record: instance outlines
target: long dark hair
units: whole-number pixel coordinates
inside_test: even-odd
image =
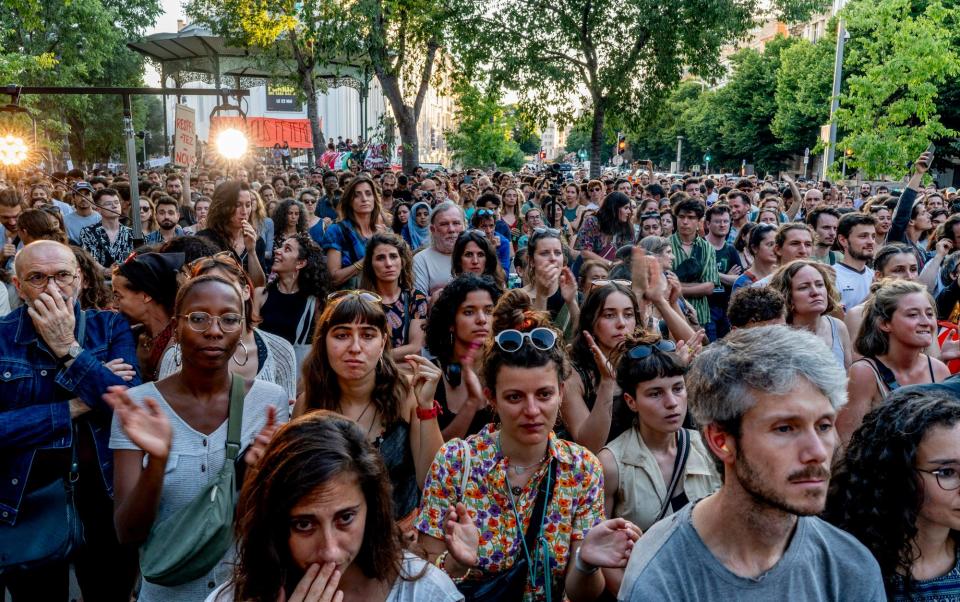
[[[298,249],[298,260],[306,260],[306,265],[298,272],[297,283],[299,291],[319,298],[320,302],[324,301],[328,293],[330,280],[326,268],[326,261],[322,250],[307,232],[301,232],[284,240],[296,241]],[[275,290],[279,284],[279,278],[267,284],[266,290]]]
[[[107,309],[111,302],[111,296],[94,258],[84,248],[73,245],[69,245],[72,252],[73,252],[82,275],[83,287],[79,292],[78,299],[82,309]]]
[[[458,308],[465,300],[469,293],[480,290],[489,292],[492,301],[496,303],[501,295],[501,291],[491,279],[471,274],[464,274],[455,278],[443,288],[429,315],[426,326],[426,346],[434,357],[444,366],[454,361],[451,332],[455,324],[455,318]]]
[[[341,475],[355,477],[366,501],[366,521],[361,548],[354,561],[367,578],[390,582],[401,572],[403,553],[399,532],[394,521],[390,478],[381,456],[366,440],[359,428],[350,420],[333,412],[318,411],[294,420],[279,429],[267,447],[255,473],[244,484],[237,507],[236,535],[238,542],[238,557],[234,575],[234,600],[274,602],[281,588],[289,595],[302,577],[302,573],[293,563],[289,550],[290,512],[300,502]]]
[[[306,232],[307,218],[305,206],[298,200],[290,198],[282,201],[276,208],[272,217],[274,224],[274,241],[283,241],[284,233],[287,227],[287,214],[292,206],[296,206],[300,209],[298,222],[296,228],[297,233],[302,233]]]
[[[640,313],[638,301],[632,290],[628,287],[616,282],[612,282],[605,286],[594,286],[584,301],[579,317],[576,330],[576,335],[571,346],[570,353],[574,365],[586,371],[595,380],[599,379],[599,370],[591,350],[583,333],[585,331],[593,334],[595,323],[598,319],[608,297],[614,293],[620,293],[625,295],[630,299],[635,315],[639,319]]]
[[[406,224],[401,223],[398,217],[398,213],[401,207],[406,207],[409,213],[411,209],[410,203],[405,201],[394,203],[391,212],[392,215],[391,226],[392,231],[398,235],[402,233],[402,229]],[[408,221],[414,217],[408,213]]]
[[[412,255],[409,246],[400,236],[391,232],[378,232],[371,237],[366,246],[361,275],[361,288],[372,291],[377,291],[377,278],[373,267],[374,251],[377,246],[386,245],[394,247],[399,253],[401,260],[401,266],[398,283],[401,290],[409,292],[413,290]]]
[[[259,202],[257,197],[247,183],[239,180],[227,180],[218,185],[215,189],[208,211],[206,222],[207,228],[214,231],[225,241],[232,241],[232,233],[229,228],[229,224],[239,203],[239,196],[242,191],[250,191],[251,203],[251,213],[250,222],[254,222]]]
[[[861,425],[852,436],[844,457],[831,481],[824,517],[828,521],[851,534],[870,550],[879,564],[890,599],[898,572],[906,582],[908,598],[912,583],[910,568],[919,556],[913,545],[918,532],[917,521],[924,498],[923,481],[916,471],[917,450],[925,435],[934,427],[952,427],[960,421],[960,401],[945,392],[908,389],[895,390],[883,403],[865,416]],[[960,545],[960,534],[953,530],[950,535]]]
[[[305,360],[303,373],[305,406],[308,410],[317,409],[340,411],[341,392],[337,375],[332,368],[326,347],[326,336],[334,326],[357,323],[377,327],[385,341],[385,347],[375,372],[375,384],[371,397],[375,408],[381,415],[386,426],[401,420],[401,408],[409,389],[405,379],[401,378],[396,365],[389,353],[391,334],[385,313],[378,302],[365,300],[358,295],[348,295],[327,305],[316,324],[312,348]]]
[[[483,275],[493,279],[501,290],[506,290],[506,278],[492,243],[483,233],[476,230],[468,230],[459,235],[455,244],[452,255],[452,276],[458,276],[464,273],[462,266],[462,257],[468,243],[473,242],[484,252],[486,259]]]
[[[633,223],[628,219],[625,223],[619,219],[619,211],[623,206],[631,204],[630,198],[625,194],[618,192],[612,192],[605,197],[603,204],[596,214],[600,229],[605,234],[613,236],[618,236],[622,239],[628,240],[632,240],[633,236]]]
[[[339,214],[342,221],[348,221],[353,224],[355,228],[359,229],[360,225],[357,221],[356,215],[352,206],[353,201],[356,194],[356,188],[362,184],[367,184],[371,187],[374,197],[374,206],[370,218],[370,222],[368,225],[371,231],[375,231],[378,222],[381,218],[382,214],[382,204],[378,187],[370,177],[365,175],[361,175],[352,178],[344,190],[338,208]]]

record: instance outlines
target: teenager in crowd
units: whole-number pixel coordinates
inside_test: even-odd
[[[579,301],[580,305],[592,289],[594,285],[594,281],[604,280],[608,278],[609,272],[604,263],[596,260],[588,260],[581,265],[578,279]]]
[[[844,322],[832,315],[839,309],[840,298],[833,281],[833,273],[828,266],[817,261],[800,259],[792,262],[778,269],[771,278],[770,287],[781,293],[786,301],[787,311],[786,322],[794,328],[804,329],[814,334],[826,344],[839,366],[845,370],[850,366],[852,349],[850,337]]]
[[[510,187],[503,190],[502,195],[502,201],[503,205],[501,219],[505,225],[509,228],[510,235],[510,239],[515,251],[519,238],[522,233],[522,222],[520,210],[520,203],[522,196],[520,190],[514,187]]]
[[[293,199],[285,199],[279,203],[273,214],[274,232],[272,253],[282,247],[284,240],[302,233],[306,233],[308,229],[307,224],[307,211],[302,203]]]
[[[382,221],[379,193],[373,180],[367,176],[357,176],[350,181],[343,193],[338,208],[340,219],[325,230],[323,247],[327,260],[327,269],[330,274],[333,288],[341,288],[355,286],[359,279],[367,243],[374,233],[385,227]]]
[[[105,397],[115,411],[110,446],[115,452],[115,521],[120,542],[143,543],[158,528],[169,528],[177,522],[168,520],[216,480],[226,459],[227,420],[230,408],[231,385],[230,364],[240,338],[244,319],[243,299],[236,285],[215,276],[203,276],[187,282],[178,293],[174,312],[177,317],[176,336],[180,352],[181,370],[159,381],[130,389],[111,387]],[[279,386],[257,380],[245,380],[240,447],[246,448],[269,420],[285,423],[288,413],[288,396]],[[230,577],[230,551],[219,563],[198,578],[179,585],[163,586],[143,580],[138,599],[144,602],[172,600],[201,600]]]
[[[381,304],[391,329],[391,355],[395,361],[402,361],[407,354],[420,354],[425,342],[425,325],[428,309],[426,293],[413,288],[412,259],[409,246],[395,233],[380,232],[371,237],[365,256],[361,282],[361,288],[375,292],[381,297]]]
[[[605,588],[601,567],[624,567],[640,529],[623,519],[603,520],[602,469],[594,454],[553,434],[568,368],[560,334],[544,313],[530,310],[530,302],[513,305],[524,293],[517,291],[499,302],[495,314],[497,337],[487,340],[483,351],[480,376],[486,394],[499,419],[499,425],[490,425],[472,437],[450,441],[442,447],[431,466],[417,523],[421,543],[435,563],[456,580],[465,594],[496,580],[523,558],[526,562],[527,578],[504,584],[498,592],[500,599],[595,600]],[[524,533],[531,528],[541,536],[527,538]]]
[[[577,299],[577,285],[571,270],[565,266],[565,259],[559,230],[550,228],[540,228],[533,233],[527,246],[528,252],[528,263],[523,290],[533,299],[534,307],[548,312],[555,326],[563,333],[566,341],[573,337],[573,327],[579,318],[580,311]],[[610,263],[603,259],[602,263]]]
[[[351,600],[403,602],[454,602],[464,599],[446,574],[406,550],[393,524],[394,513],[389,472],[376,450],[366,441],[362,430],[354,422],[333,413],[318,411],[291,422],[277,431],[241,493],[237,514],[238,560],[231,579],[208,597],[207,602],[231,602],[238,600],[257,602],[332,600]]]
[[[398,235],[402,235],[404,227],[409,223],[411,207],[409,203],[403,202],[396,202],[393,206],[391,213],[391,219],[390,226],[392,231]]]
[[[855,341],[856,351],[863,357],[852,364],[849,373],[849,402],[838,418],[837,428],[845,442],[859,426],[865,414],[881,402],[890,392],[904,385],[941,382],[949,375],[949,370],[940,360],[931,357],[925,352],[936,336],[936,317],[933,300],[922,284],[904,280],[883,282],[866,303],[863,312],[863,320]]]
[[[452,258],[452,276],[458,276],[464,273],[469,273],[488,277],[495,282],[501,290],[505,290],[507,286],[505,274],[492,244],[485,234],[476,230],[470,230],[460,234],[454,247]]]
[[[227,180],[216,187],[207,217],[207,228],[197,232],[197,236],[205,237],[224,251],[229,251],[241,266],[246,270],[255,286],[263,286],[267,283],[264,271],[266,242],[258,234],[253,222],[256,200],[248,185],[236,180]]]
[[[211,197],[202,196],[197,199],[194,204],[194,214],[196,219],[196,223],[184,228],[184,234],[194,234],[206,228],[206,222],[211,202]]]
[[[471,274],[464,274],[456,278],[442,290],[428,318],[426,328],[426,346],[443,373],[435,394],[443,410],[438,419],[445,440],[474,434],[493,419],[475,376],[479,359],[478,349],[493,330],[492,313],[502,291],[492,280]]]
[[[746,248],[752,260],[751,264],[735,282],[732,288],[733,293],[743,287],[751,286],[755,283],[771,276],[777,268],[778,259],[775,249],[775,242],[777,235],[777,229],[773,226],[766,224],[760,224],[752,228],[749,234],[749,241]]]
[[[914,600],[960,600],[960,557],[958,551],[960,524],[956,508],[957,491],[960,487],[960,403],[955,395],[910,387],[892,393],[885,403],[868,413],[850,440],[845,456],[832,480],[825,518],[857,539],[870,550],[880,567],[888,600],[903,602]]]
[[[890,243],[882,247],[876,252],[873,264],[875,281],[872,285],[870,295],[874,293],[878,285],[877,282],[884,279],[918,281],[918,267],[915,255],[910,247],[902,243]],[[848,308],[844,316],[844,323],[846,324],[848,333],[855,335],[859,332],[862,323],[865,304],[862,303],[852,308]],[[859,354],[854,351],[854,360],[859,359]]]
[[[423,357],[413,354],[403,357],[404,375],[389,353],[390,329],[378,295],[365,291],[341,291],[332,294],[317,324],[313,347],[304,364],[304,392],[298,399],[294,414],[299,416],[317,409],[337,411],[357,424],[367,440],[377,448],[388,468],[393,489],[394,514],[405,532],[409,529],[420,499],[420,491],[433,458],[443,441],[436,419],[439,410],[433,396],[441,371]]]
[[[617,249],[624,245],[631,245],[634,241],[632,219],[632,205],[629,196],[615,192],[605,197],[602,205],[595,215],[586,217],[577,235],[574,249],[581,252],[585,260],[589,259],[606,261],[609,268],[612,263]]]

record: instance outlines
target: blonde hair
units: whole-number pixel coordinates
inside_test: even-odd
[[[925,286],[917,282],[903,280],[883,279],[879,286],[864,304],[863,319],[855,341],[855,350],[865,357],[875,357],[886,354],[889,349],[889,334],[880,329],[880,324],[891,320],[902,298],[911,294],[922,293],[935,308],[935,303]]]

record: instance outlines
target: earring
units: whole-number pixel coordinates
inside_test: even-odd
[[[179,344],[175,344],[174,349],[174,363],[177,368],[181,368],[182,360],[180,346]]]
[[[243,367],[248,363],[249,359],[249,352],[242,340],[238,342],[240,347],[244,352],[245,358],[242,363],[237,361],[235,353],[233,357],[233,361],[240,367]]]

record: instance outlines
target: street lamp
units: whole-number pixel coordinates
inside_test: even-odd
[[[682,170],[681,162],[682,148],[682,143],[685,136],[679,135],[677,137],[677,144],[676,167],[677,167],[676,172],[681,174]]]
[[[28,153],[28,149],[22,138],[8,133],[7,135],[0,137],[0,163],[6,167],[13,167],[22,163],[27,157]]]
[[[240,158],[247,152],[248,144],[248,140],[245,134],[239,130],[234,128],[229,128],[219,132],[216,139],[216,147],[221,156],[229,160],[235,160]]]

